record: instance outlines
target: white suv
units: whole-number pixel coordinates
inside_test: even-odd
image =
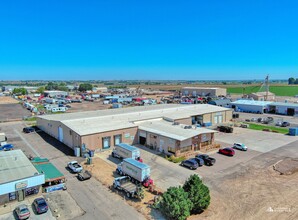
[[[234,143],[233,148],[238,149],[243,151],[247,151],[247,148],[244,144],[240,143]]]

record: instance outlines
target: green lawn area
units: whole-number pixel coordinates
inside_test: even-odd
[[[270,129],[272,131],[276,131],[276,132],[284,134],[288,134],[289,133],[289,129],[288,128],[284,128],[272,126],[263,125],[251,123],[247,123],[245,124],[249,124],[249,129],[257,130]]]
[[[269,90],[273,93],[278,96],[293,96],[298,95],[298,85],[293,85],[295,86],[270,86]],[[244,93],[245,94],[249,94],[254,92],[258,92],[260,88],[260,86],[247,86],[249,87],[233,87],[227,88],[227,93],[233,94],[240,94]],[[244,88],[244,90],[242,89]]]

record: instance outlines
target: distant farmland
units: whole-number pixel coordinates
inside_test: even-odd
[[[271,92],[278,96],[293,96],[298,95],[298,85],[296,86],[270,86],[269,88],[270,92]],[[227,93],[234,94],[240,94],[244,93],[245,94],[249,94],[254,92],[258,92],[260,90],[260,86],[248,86],[246,87],[233,87],[227,88]],[[264,91],[263,89],[262,91]]]

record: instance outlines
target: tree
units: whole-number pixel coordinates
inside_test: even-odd
[[[88,90],[92,90],[93,88],[93,86],[91,84],[87,83],[83,83],[79,85],[79,89],[77,89],[81,92],[86,92]]]
[[[15,94],[22,95],[26,95],[27,94],[27,90],[24,88],[16,88],[14,89],[13,89],[12,93]]]
[[[160,203],[160,209],[161,211],[167,218],[175,220],[185,220],[189,215],[190,217],[190,211],[193,207],[192,203],[188,197],[188,194],[184,191],[182,187],[178,186],[180,187],[172,187],[168,188],[166,192],[162,195],[162,199]]]
[[[45,87],[40,87],[35,91],[38,93],[43,94],[45,90]]]
[[[188,197],[191,201],[193,204],[193,208],[191,209],[191,213],[200,213],[206,209],[209,206],[210,202],[210,193],[208,187],[205,185],[203,183],[199,176],[194,174],[190,176],[188,180],[185,182],[183,187],[184,191],[188,193]]]
[[[294,84],[295,84],[295,80],[296,82],[295,78],[292,77],[288,79],[288,83],[289,85]]]

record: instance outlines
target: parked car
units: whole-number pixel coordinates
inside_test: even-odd
[[[231,133],[233,133],[233,128],[228,126],[219,126],[217,127],[220,132]]]
[[[251,118],[251,120],[249,121],[253,122],[257,122],[258,120],[258,118]]]
[[[247,151],[248,147],[247,149],[247,146],[241,143],[234,143],[233,147],[234,149],[238,149],[243,151]]]
[[[68,167],[73,173],[77,173],[82,171],[83,169],[81,165],[76,161],[72,161],[68,163]]]
[[[222,148],[224,149],[219,149],[219,153],[223,154],[224,155],[230,156],[234,156],[235,152],[233,148]]]
[[[33,203],[33,205],[35,209],[38,214],[46,213],[48,210],[48,205],[44,198],[36,198]]]
[[[214,165],[216,161],[216,159],[209,156],[210,155],[204,154],[200,154],[202,155],[196,155],[196,158],[198,158],[203,160],[205,165],[210,166]]]
[[[17,214],[18,219],[22,220],[24,219],[28,219],[30,216],[30,212],[27,205],[23,204],[21,205],[19,205],[15,210],[16,216]]]
[[[24,129],[23,127],[23,132],[26,133],[30,133],[35,131],[36,130],[32,127],[25,127]]]
[[[285,121],[283,123],[282,121],[281,127],[286,127],[290,126],[290,123]]]
[[[203,166],[205,163],[203,159],[201,158],[196,157],[193,159],[195,159],[199,166]]]
[[[264,120],[264,118],[259,118],[258,117],[257,122],[262,123]]]
[[[282,126],[282,121],[279,121],[274,125],[278,126]]]
[[[91,173],[86,170],[78,174],[78,179],[81,181],[87,180],[91,178],[92,177]]]
[[[181,165],[187,167],[192,170],[195,169],[197,169],[199,166],[196,160],[194,159],[187,159],[189,160],[185,160],[181,162]]]
[[[10,144],[5,144],[1,146],[0,147],[0,151],[6,151],[13,150],[14,149],[14,145]]]
[[[264,119],[262,123],[264,124],[268,124],[274,122],[274,119],[272,117],[268,117]]]

